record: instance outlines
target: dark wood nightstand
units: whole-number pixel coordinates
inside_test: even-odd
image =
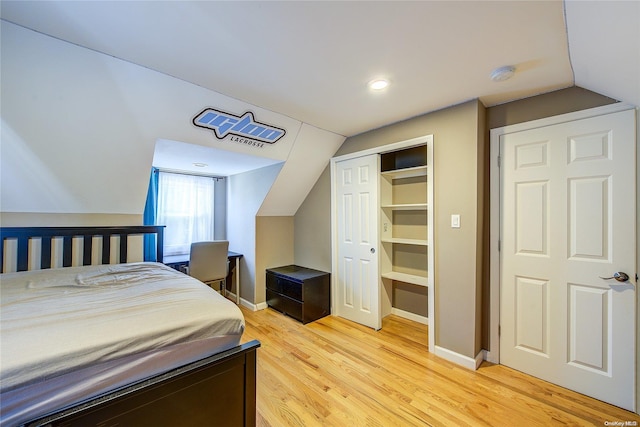
[[[293,265],[266,269],[266,296],[268,306],[292,317],[306,324],[330,314],[330,273]]]

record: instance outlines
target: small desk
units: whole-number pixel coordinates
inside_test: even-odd
[[[235,267],[236,275],[235,283],[236,287],[236,304],[240,305],[240,259],[244,255],[239,253],[228,251],[228,259],[231,265],[227,279],[227,284],[231,284],[232,277],[232,273]],[[163,263],[168,266],[182,272],[181,267],[187,267],[189,264],[189,255],[178,255],[176,256],[165,256],[163,259]]]

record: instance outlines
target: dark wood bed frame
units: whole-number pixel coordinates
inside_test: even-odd
[[[145,425],[195,425],[254,426],[256,422],[256,369],[258,341],[254,340],[231,349],[170,371],[134,383],[58,410],[25,424],[30,426]],[[93,236],[102,236],[102,264],[110,264],[110,236],[120,236],[119,263],[127,262],[127,236],[151,234],[156,236],[156,255],[158,262],[162,262],[163,226],[122,226],[118,227],[0,227],[0,268],[4,267],[5,239],[17,239],[17,271],[28,270],[29,242],[33,238],[41,239],[41,268],[51,268],[51,241],[55,238],[63,238],[63,267],[72,266],[72,240],[78,238],[83,239],[83,265],[91,265],[92,241]]]

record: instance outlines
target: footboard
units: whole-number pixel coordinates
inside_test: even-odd
[[[256,350],[261,344],[255,340],[229,350],[191,364],[89,400],[72,407],[28,423],[27,426],[147,425],[201,425],[256,426]]]

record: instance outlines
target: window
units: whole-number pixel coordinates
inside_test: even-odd
[[[191,243],[197,241],[214,240],[214,194],[215,178],[166,172],[159,172],[158,181],[157,215],[155,223],[166,226],[164,234],[164,256],[185,255],[189,253]]]

